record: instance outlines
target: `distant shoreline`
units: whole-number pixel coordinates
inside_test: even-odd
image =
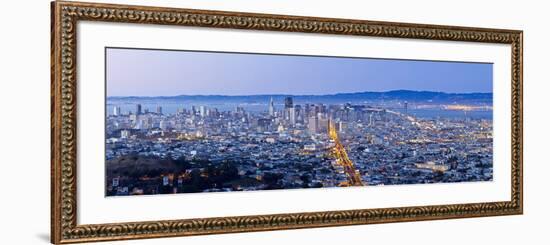
[[[140,99],[214,99],[218,98],[231,99],[235,99],[252,98],[257,99],[267,97],[273,97],[274,99],[283,97],[304,98],[341,98],[346,97],[358,99],[415,99],[419,100],[442,99],[449,99],[453,98],[470,100],[468,99],[492,99],[494,93],[490,92],[453,93],[428,91],[398,90],[390,90],[392,91],[378,92],[372,92],[368,91],[364,92],[342,93],[311,95],[271,94],[238,95],[221,95],[217,94],[205,95],[186,95],[164,96],[107,96],[108,101],[109,100]]]

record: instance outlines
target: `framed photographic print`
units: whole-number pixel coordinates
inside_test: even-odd
[[[52,91],[52,154],[51,243],[68,243],[350,225],[521,214],[523,209],[522,180],[522,31],[495,29],[199,10],[57,1],[52,3]]]

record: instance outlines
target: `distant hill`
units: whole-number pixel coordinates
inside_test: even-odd
[[[281,101],[286,97],[291,97],[298,102],[348,102],[363,101],[396,100],[414,102],[467,102],[492,103],[493,93],[451,93],[427,91],[397,90],[384,92],[369,92],[341,93],[322,95],[296,95],[276,94],[254,95],[239,95],[235,96],[225,95],[189,95],[167,96],[139,97],[140,96],[118,97],[108,97],[108,100],[115,101],[134,100],[144,100],[195,101],[219,101],[236,102],[240,101],[245,102],[257,102],[264,103],[268,101],[272,98],[276,101]]]

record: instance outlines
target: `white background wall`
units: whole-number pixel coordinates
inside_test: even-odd
[[[118,242],[114,244],[224,244],[229,243],[250,244],[348,244],[354,242],[376,244],[485,244],[527,243],[531,241],[541,244],[547,243],[548,226],[544,222],[550,218],[548,203],[548,175],[550,171],[547,151],[549,110],[548,94],[549,82],[547,70],[549,54],[547,26],[542,25],[550,21],[544,1],[479,1],[464,0],[451,2],[419,0],[353,1],[349,0],[327,1],[284,0],[226,0],[222,1],[204,0],[187,0],[157,1],[137,0],[113,1],[109,2],[223,10],[332,17],[501,28],[520,29],[525,30],[524,65],[524,127],[525,131],[524,156],[525,214],[521,216],[496,217],[377,225],[234,234]],[[44,244],[49,242],[49,161],[50,141],[49,134],[50,116],[49,53],[50,23],[49,0],[4,2],[0,16],[1,29],[0,110],[0,150],[2,154],[0,175],[2,200],[0,206],[0,244]]]

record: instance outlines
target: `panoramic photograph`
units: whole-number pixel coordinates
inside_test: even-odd
[[[105,108],[105,196],[117,196],[288,189],[399,185],[477,182],[493,180],[493,64],[485,63],[300,55],[146,49],[106,47],[105,52],[106,103]]]

